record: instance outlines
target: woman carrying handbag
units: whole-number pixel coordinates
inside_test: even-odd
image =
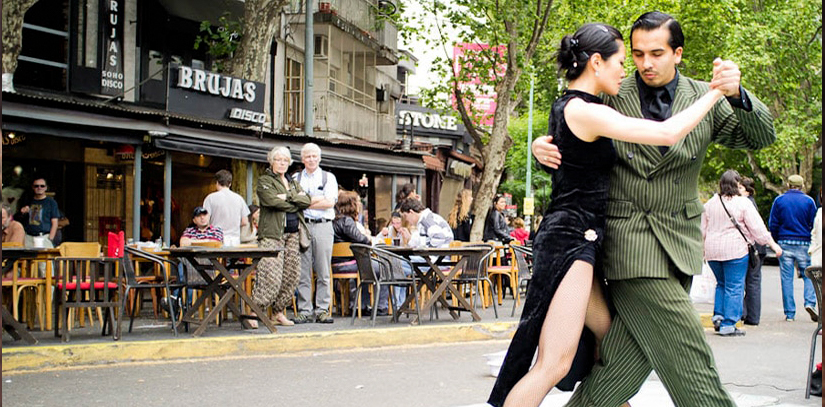
[[[739,191],[740,177],[736,171],[728,170],[722,176],[719,183],[719,192],[705,203],[701,223],[704,242],[704,255],[717,280],[715,294],[713,322],[715,330],[722,336],[741,336],[746,333],[734,327],[742,315],[745,278],[749,262],[750,252],[757,256],[752,242],[769,245],[780,257],[783,251],[772,238],[759,214],[747,198],[741,196]]]

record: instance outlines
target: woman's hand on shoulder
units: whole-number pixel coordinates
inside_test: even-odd
[[[556,170],[561,163],[561,154],[558,148],[558,146],[552,143],[553,139],[552,135],[537,137],[533,142],[531,148],[534,156],[541,164]]]

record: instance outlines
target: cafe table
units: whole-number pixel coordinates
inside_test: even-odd
[[[423,284],[419,285],[419,291],[425,286],[432,292],[431,296],[421,307],[422,313],[433,308],[437,303],[441,303],[450,313],[456,321],[460,315],[455,311],[465,311],[470,312],[474,321],[480,321],[481,318],[474,308],[455,287],[452,283],[469,259],[479,259],[488,252],[489,248],[468,246],[464,247],[448,247],[442,248],[418,247],[381,246],[381,248],[404,257],[410,260],[414,271]],[[458,301],[458,306],[454,306],[448,302],[444,296],[444,292],[448,292]],[[411,301],[420,296],[408,296],[404,304],[398,309],[405,309]],[[441,266],[451,266],[448,271],[441,270]],[[424,263],[415,257],[420,257],[424,259]],[[421,322],[414,320],[413,325]]]
[[[247,329],[251,328],[246,316],[232,299],[237,296],[249,306],[271,333],[275,333],[276,329],[265,313],[249,296],[244,288],[244,284],[263,257],[275,257],[284,248],[263,248],[229,247],[216,248],[191,246],[169,249],[170,256],[187,260],[203,278],[207,284],[201,295],[178,323],[178,329],[185,323],[193,323],[200,326],[192,333],[196,337],[202,335],[210,321],[214,320],[216,314],[226,306],[230,308],[234,315],[238,316],[243,327]],[[196,319],[197,311],[207,298],[211,298],[215,293],[221,298],[206,314],[202,320]],[[232,274],[229,268],[240,268],[236,279]],[[250,259],[249,264],[239,264],[241,259]],[[210,269],[218,272],[214,276],[209,273]],[[203,260],[206,264],[198,261]]]
[[[2,323],[3,329],[7,332],[16,340],[22,339],[31,344],[36,344],[38,341],[31,335],[23,324],[17,321],[4,305],[2,307]],[[4,275],[13,269],[15,262],[21,259],[36,259],[40,250],[32,248],[13,247],[9,248],[2,248],[2,256],[4,261],[2,269]]]

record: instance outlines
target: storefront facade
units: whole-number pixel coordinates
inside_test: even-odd
[[[333,137],[327,133],[309,137],[290,127],[284,101],[289,98],[284,86],[288,72],[285,67],[287,49],[295,50],[294,44],[288,47],[281,32],[273,43],[266,82],[257,82],[213,72],[210,56],[191,47],[204,18],[215,22],[222,12],[242,13],[244,3],[219,1],[121,0],[114,2],[41,0],[26,14],[20,63],[14,79],[15,92],[3,92],[3,196],[29,193],[32,177],[45,177],[57,202],[71,223],[65,230],[64,240],[105,242],[106,231],[124,230],[128,238],[173,242],[190,220],[191,211],[214,189],[213,173],[222,168],[234,173],[233,190],[255,203],[254,185],[258,174],[266,168],[266,153],[275,146],[288,146],[296,162],[292,170],[300,169],[300,148],[309,141],[322,147],[322,168],[335,173],[342,187],[359,191],[359,181],[366,174],[369,187],[360,189],[369,208],[374,208],[389,191],[379,191],[384,177],[417,179],[425,174],[421,154],[394,151],[391,143],[377,143],[375,133]],[[51,39],[32,46],[44,36]],[[374,122],[381,121],[376,112]]]
[[[426,171],[425,180],[422,186],[424,203],[434,211],[446,217],[454,204],[457,194],[463,189],[474,189],[480,180],[482,162],[471,154],[472,139],[459,119],[450,115],[412,103],[398,104],[396,126],[397,135],[403,147],[412,150],[424,148],[429,155],[423,158]]]

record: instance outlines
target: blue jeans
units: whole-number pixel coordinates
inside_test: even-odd
[[[782,292],[784,313],[787,318],[795,318],[796,307],[793,295],[793,289],[794,265],[796,265],[797,274],[802,278],[804,287],[803,296],[805,306],[810,306],[816,308],[816,294],[812,282],[804,275],[804,271],[810,264],[810,258],[807,252],[810,245],[794,245],[778,243],[784,253],[779,258],[780,273]]]
[[[403,304],[406,299],[407,295],[407,287],[394,287],[394,296],[395,306],[399,307]],[[408,277],[412,275],[412,268],[408,262],[401,262],[401,265],[404,275]],[[423,262],[426,260],[418,256],[411,256],[411,261],[418,261]]]
[[[744,283],[748,265],[748,255],[741,258],[724,261],[707,261],[716,278],[717,283],[715,292],[714,315],[722,315],[721,327],[733,327],[741,317],[742,313],[744,290]]]

